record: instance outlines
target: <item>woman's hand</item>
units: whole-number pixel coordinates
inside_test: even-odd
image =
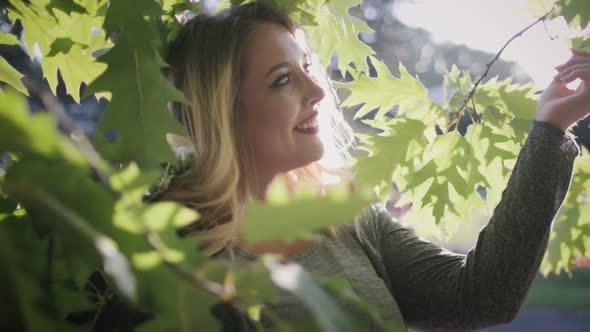
[[[590,53],[586,53],[573,51],[573,56],[565,63],[557,67],[558,73],[550,84],[543,92],[537,104],[537,113],[535,119],[538,121],[550,123],[565,131],[572,125],[590,113]],[[581,79],[581,83],[577,90],[572,90],[567,88],[567,84],[577,79]]]

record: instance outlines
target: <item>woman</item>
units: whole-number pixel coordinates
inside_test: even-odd
[[[226,253],[232,251],[235,260],[248,261],[263,253],[280,253],[316,275],[346,277],[360,296],[383,310],[383,317],[404,327],[408,325],[428,329],[466,330],[508,322],[515,317],[535,276],[547,244],[551,223],[570,185],[574,160],[579,153],[577,145],[563,132],[590,111],[590,56],[578,54],[558,69],[559,73],[543,93],[532,129],[515,166],[507,188],[489,224],[481,231],[476,246],[466,255],[457,255],[417,238],[413,232],[392,221],[387,212],[371,207],[355,227],[345,227],[338,235],[311,242],[301,241],[292,244],[270,242],[251,247],[239,240],[239,219],[244,206],[250,199],[263,200],[266,188],[274,177],[283,175],[292,186],[301,181],[316,183],[320,188],[326,175],[339,176],[346,181],[346,174],[328,170],[320,161],[327,152],[344,153],[351,136],[339,113],[335,111],[333,93],[323,75],[311,75],[310,53],[292,21],[280,11],[258,4],[250,4],[225,11],[214,16],[198,16],[186,24],[170,53],[171,79],[190,101],[188,105],[174,105],[173,112],[186,128],[190,139],[178,145],[179,151],[189,151],[193,175],[185,177],[165,194],[164,199],[179,201],[198,210],[203,218],[185,231],[200,235],[205,241],[204,252],[229,257]],[[306,309],[295,299],[285,294],[278,304],[268,305],[275,316],[290,319],[301,317]],[[584,82],[577,91],[569,90],[565,84],[579,78]],[[339,132],[322,141],[318,134]]]

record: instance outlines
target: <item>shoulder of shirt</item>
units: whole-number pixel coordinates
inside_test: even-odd
[[[379,242],[379,236],[384,231],[387,226],[386,223],[397,224],[397,220],[389,214],[389,212],[378,203],[372,203],[354,218],[353,222],[344,226],[344,229],[360,241],[363,242],[367,241],[374,245]]]

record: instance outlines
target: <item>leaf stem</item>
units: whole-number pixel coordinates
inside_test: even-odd
[[[143,230],[145,239],[148,243],[160,256],[165,266],[172,270],[177,276],[195,286],[202,289],[219,298],[227,300],[228,296],[224,290],[223,285],[205,278],[197,274],[188,272],[175,263],[169,261],[166,257],[164,245],[160,237],[157,233],[148,230],[140,216],[139,223]],[[234,296],[230,293],[229,299]]]

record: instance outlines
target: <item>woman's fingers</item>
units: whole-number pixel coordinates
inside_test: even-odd
[[[558,74],[554,76],[554,79],[564,81],[565,77],[577,71],[583,70],[590,69],[590,56],[589,58],[577,59],[568,61],[567,65],[563,67],[560,67]]]
[[[580,79],[583,81],[590,82],[590,67],[588,66],[579,66],[581,67],[573,68],[572,69],[565,72],[565,71],[556,76],[555,79],[565,83],[569,83],[575,80],[576,79]]]
[[[581,51],[572,49],[571,51],[573,56],[575,57],[582,56],[586,56],[586,57],[590,56],[590,53],[585,51]]]
[[[560,65],[555,67],[556,70],[560,71],[569,66],[583,64],[590,64],[590,57],[578,57],[576,58],[572,58],[566,62]]]
[[[572,50],[572,56],[569,60],[562,64],[555,67],[556,70],[561,70],[566,67],[572,65],[590,62],[590,53]]]
[[[565,63],[556,67],[559,72],[555,75],[554,79],[545,90],[538,102],[536,119],[540,121],[551,123],[565,131],[573,124],[590,113],[590,53],[582,52],[572,51],[573,56]],[[579,78],[582,82],[576,90],[571,89],[566,85]]]

